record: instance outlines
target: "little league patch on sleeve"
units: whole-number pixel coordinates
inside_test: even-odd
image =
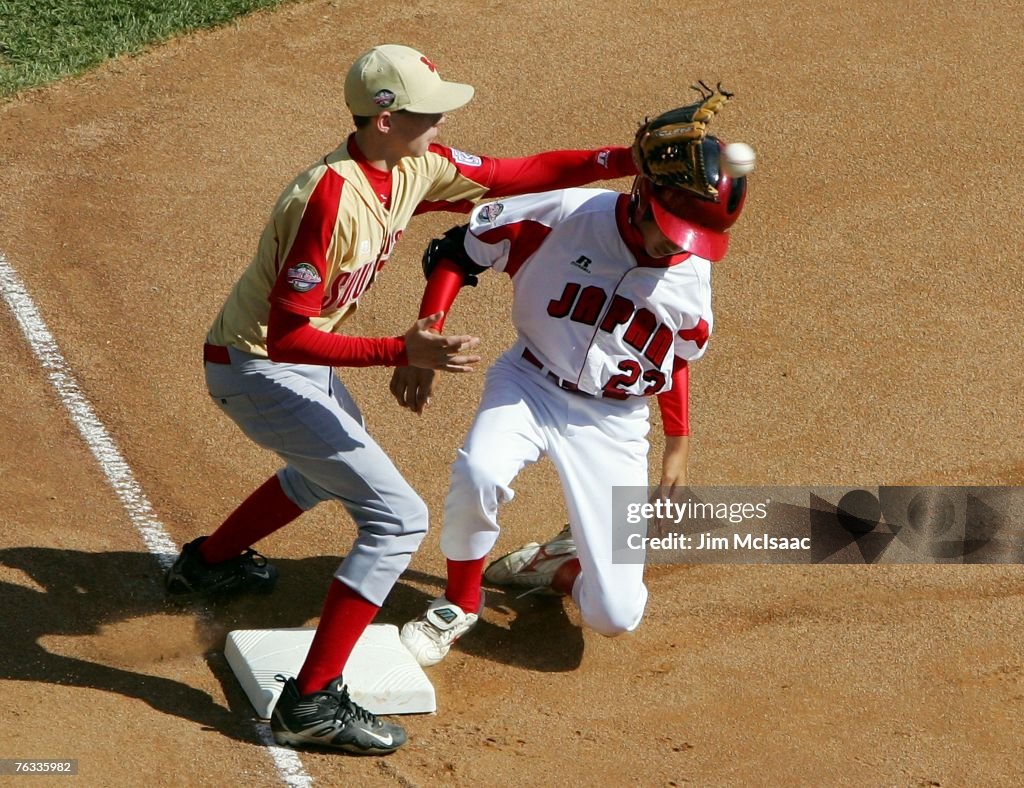
[[[292,289],[300,293],[309,291],[322,282],[322,280],[316,268],[310,263],[302,262],[296,264],[287,270],[286,277],[288,283]]]
[[[451,153],[454,161],[464,165],[478,167],[483,163],[479,156],[467,153],[457,149],[452,148]]]
[[[503,211],[503,207],[502,203],[492,203],[483,206],[479,212],[479,217],[484,220],[493,223]]]

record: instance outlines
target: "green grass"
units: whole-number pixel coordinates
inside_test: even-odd
[[[140,51],[148,45],[168,39],[179,33],[222,24],[254,10],[280,5],[289,0],[0,0],[0,96],[5,97],[24,89],[83,72],[111,58]]]

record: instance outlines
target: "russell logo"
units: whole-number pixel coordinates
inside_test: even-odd
[[[288,283],[292,289],[298,292],[307,292],[313,289],[317,285],[321,283],[322,279],[317,270],[312,264],[305,262],[300,262],[288,269],[286,276]]]

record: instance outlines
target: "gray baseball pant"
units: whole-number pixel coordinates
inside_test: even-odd
[[[353,545],[334,576],[375,605],[382,605],[399,576],[408,566],[428,527],[428,508],[365,429],[361,414],[353,399],[330,367],[278,363],[230,348],[231,365],[206,363],[206,381],[211,398],[253,442],[278,454],[287,464],[277,473],[287,496],[304,511],[327,499],[339,500],[359,528]]]

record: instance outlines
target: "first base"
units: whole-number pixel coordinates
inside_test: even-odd
[[[420,666],[399,640],[398,628],[392,625],[376,624],[368,627],[358,641],[344,671],[344,678],[353,701],[376,715],[431,713],[437,711],[434,689]],[[228,634],[224,655],[259,717],[267,720],[284,684],[276,680],[275,676],[296,677],[308,652],[315,632],[314,628],[288,628],[271,630],[236,630]]]

